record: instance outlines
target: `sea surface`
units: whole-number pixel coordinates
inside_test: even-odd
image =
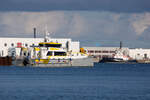
[[[104,63],[102,64],[97,64],[92,68],[83,68],[79,67],[69,68],[43,68],[21,67],[16,67],[14,66],[8,67],[1,66],[0,69],[0,100],[150,100],[150,64],[110,64]]]

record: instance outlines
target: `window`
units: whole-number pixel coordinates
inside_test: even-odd
[[[5,43],[4,45],[6,48],[7,44],[7,43]]]
[[[144,53],[144,57],[145,59],[148,58],[146,53],[145,55]]]
[[[62,46],[61,44],[51,44],[47,43],[43,44],[42,43],[38,45],[41,47],[58,47],[58,48]]]
[[[11,45],[13,48],[14,44],[14,43],[12,43]]]
[[[66,56],[66,52],[54,52],[54,56]]]
[[[94,51],[93,50],[89,50],[88,53],[94,53]]]
[[[108,53],[108,51],[101,51],[104,53]]]
[[[115,53],[115,51],[110,51],[110,53]]]
[[[52,51],[48,51],[47,56],[52,56]]]
[[[99,51],[95,51],[95,53],[99,53]]]
[[[25,44],[26,48],[28,45],[29,44]]]
[[[98,52],[101,53],[101,51]]]

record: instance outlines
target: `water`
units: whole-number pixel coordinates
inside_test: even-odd
[[[21,67],[0,67],[0,100],[150,100],[150,65],[148,64],[97,64],[92,68],[33,68],[27,67],[29,68]]]

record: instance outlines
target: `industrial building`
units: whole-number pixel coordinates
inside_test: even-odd
[[[1,46],[0,51],[0,56],[7,56],[8,54],[8,50],[9,48],[18,47],[24,47],[37,46],[39,42],[44,42],[44,38],[12,38],[0,37],[0,48]],[[80,45],[79,41],[73,41],[69,38],[51,38],[47,41],[50,42],[56,42],[61,43],[63,48],[66,48],[67,46],[68,50],[68,51],[77,52],[81,51],[80,50]]]
[[[139,60],[150,59],[150,49],[147,49],[138,48],[134,49],[129,49],[129,56],[133,59]]]
[[[98,61],[104,57],[111,57],[109,58],[113,57],[113,56],[116,52],[116,51],[120,49],[120,47],[84,47],[84,48],[89,55],[90,56],[94,57],[96,62],[97,61]],[[123,54],[129,57],[130,57],[130,59],[140,60],[149,59],[150,59],[150,49],[145,49],[139,48],[131,49],[126,47],[122,47],[124,48],[121,48],[123,52]]]
[[[83,47],[86,52],[88,55],[93,57],[98,61],[104,57],[113,57],[117,50],[122,49],[124,55],[125,55],[131,58],[132,59],[140,60],[145,59],[150,59],[150,49],[146,49],[138,48],[140,49],[134,48],[136,49],[130,49],[126,47],[121,47],[122,46],[118,47]],[[22,47],[29,47],[35,45],[33,46],[37,46],[39,42],[43,42],[44,40],[44,38],[12,38],[0,37],[0,56],[8,56],[8,54],[9,48]],[[50,42],[56,42],[61,43],[63,48],[68,48],[68,51],[75,52],[79,52],[80,50],[80,45],[79,41],[73,41],[69,38],[51,38],[47,41]]]

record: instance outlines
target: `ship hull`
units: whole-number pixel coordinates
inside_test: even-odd
[[[93,67],[94,66],[93,59],[91,58],[84,58],[82,59],[71,59],[73,60],[67,59],[60,59],[62,60],[58,59],[60,60],[56,59],[58,60],[51,59],[50,62],[46,63],[41,63],[39,62],[40,63],[34,62],[36,60],[33,59],[28,62],[24,60],[19,59],[15,61],[16,66],[21,66],[36,67]],[[27,62],[26,64],[24,63]]]
[[[103,58],[103,59],[99,61],[99,63],[103,63],[112,62],[117,62],[120,63],[118,62],[125,63],[137,63],[137,60],[124,60],[120,58]]]
[[[99,61],[100,63],[109,62],[127,62],[127,61],[120,58],[103,58],[103,59]]]

